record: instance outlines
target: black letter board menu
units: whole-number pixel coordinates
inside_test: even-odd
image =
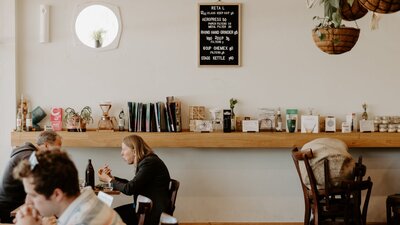
[[[240,4],[215,3],[213,4],[199,4],[199,65],[233,65],[240,66]]]

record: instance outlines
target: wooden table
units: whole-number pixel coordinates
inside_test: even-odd
[[[107,194],[112,195],[119,195],[121,192],[117,190],[107,191],[102,190],[98,189],[95,189],[94,191],[96,195],[97,195],[99,191],[102,191]]]

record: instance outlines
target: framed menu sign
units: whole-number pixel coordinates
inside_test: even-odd
[[[241,61],[240,56],[240,10],[241,4],[218,3],[212,3],[199,4],[199,65],[231,65],[240,66]]]

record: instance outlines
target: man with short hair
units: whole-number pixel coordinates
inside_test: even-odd
[[[121,225],[125,224],[114,210],[98,199],[91,187],[87,187],[80,191],[78,177],[78,172],[74,164],[67,154],[68,153],[58,150],[48,151],[35,152],[30,156],[29,160],[24,160],[20,162],[13,172],[15,178],[22,181],[27,194],[26,199],[26,204],[18,211],[15,221],[17,225],[35,225],[42,224],[41,216],[48,217],[54,215],[58,218],[58,225]]]
[[[46,150],[52,150],[56,148],[60,148],[62,144],[61,136],[53,131],[44,131],[39,134],[37,141],[37,147],[31,143],[27,142],[23,145],[16,148],[12,151],[10,159],[6,168],[3,175],[2,180],[0,184],[0,221],[3,223],[11,223],[12,219],[10,216],[11,211],[18,207],[24,203],[26,194],[24,191],[22,182],[13,178],[12,173],[15,166],[21,161],[28,158],[33,153],[31,152]]]

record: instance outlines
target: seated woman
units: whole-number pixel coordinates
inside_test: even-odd
[[[127,163],[136,167],[136,173],[130,181],[117,177],[111,175],[111,169],[107,166],[103,167],[98,170],[98,176],[100,181],[112,183],[114,189],[118,190],[127,195],[133,195],[134,203],[121,206],[115,209],[119,214],[125,223],[129,225],[137,223],[134,207],[138,195],[143,195],[151,199],[153,203],[153,206],[148,219],[146,216],[146,225],[158,225],[160,216],[162,212],[167,210],[170,200],[168,192],[170,179],[169,171],[164,163],[143,140],[140,136],[135,135],[131,135],[124,138],[122,142],[122,149],[121,153],[122,157]]]

